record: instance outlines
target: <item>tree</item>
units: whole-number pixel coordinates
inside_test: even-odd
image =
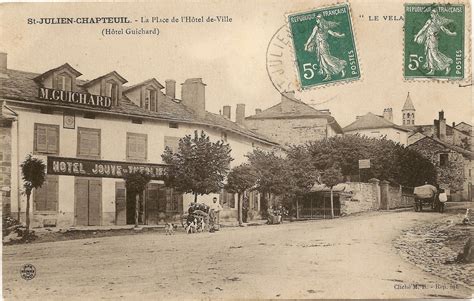
[[[343,182],[343,176],[340,167],[335,164],[327,169],[326,169],[321,172],[321,176],[320,181],[330,188],[330,196],[331,214],[331,218],[334,218],[334,212],[333,191],[333,187],[339,183]]]
[[[30,155],[28,155],[25,159],[20,166],[22,172],[23,184],[27,198],[26,213],[26,234],[28,234],[30,225],[30,198],[32,190],[36,189],[41,187],[45,181],[46,176],[45,171],[45,165],[41,159],[35,158]]]
[[[253,168],[248,164],[242,164],[233,168],[228,175],[227,180],[226,190],[232,193],[238,193],[238,219],[239,225],[242,225],[242,196],[246,190],[252,188],[255,184],[257,179]]]
[[[320,175],[319,171],[315,168],[306,146],[299,146],[290,146],[286,153],[286,164],[285,168],[286,172],[286,185],[285,198],[291,207],[295,207],[296,214],[296,218],[299,218],[299,203],[305,195],[311,191],[311,189],[317,181]]]
[[[229,171],[230,162],[233,160],[230,155],[231,151],[230,146],[222,141],[211,142],[209,137],[202,130],[200,134],[196,130],[193,136],[187,135],[179,140],[178,150],[174,153],[168,146],[162,156],[163,161],[169,165],[166,172],[166,179],[167,185],[173,187],[179,191],[185,193],[192,193],[194,196],[194,202],[197,202],[198,195],[203,195],[211,193],[217,193],[223,186],[223,182]]]
[[[264,200],[261,204],[262,206],[261,211],[265,214],[268,207],[269,198],[271,194],[280,195],[284,193],[287,186],[288,177],[286,171],[286,164],[285,159],[276,155],[274,151],[264,151],[260,149],[254,149],[253,152],[246,155],[250,165],[254,171],[257,180],[256,181],[255,189],[263,195]]]
[[[129,173],[125,175],[125,183],[128,194],[129,192],[133,196],[135,196],[135,227],[138,227],[139,204],[140,193],[142,194],[150,180],[150,177],[144,172],[142,173]]]

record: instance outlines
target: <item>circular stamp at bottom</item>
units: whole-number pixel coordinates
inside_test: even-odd
[[[36,269],[34,265],[30,264],[24,264],[20,270],[20,274],[23,279],[28,280],[32,280],[36,275]]]

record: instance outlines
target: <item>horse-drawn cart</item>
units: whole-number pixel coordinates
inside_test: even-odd
[[[423,210],[423,206],[429,204],[432,209],[436,209],[437,207],[437,199],[438,191],[436,187],[432,185],[428,184],[424,184],[426,185],[416,187],[414,188],[415,202],[414,207],[415,205],[415,211],[421,211]]]

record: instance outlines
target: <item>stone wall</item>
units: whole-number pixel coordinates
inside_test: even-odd
[[[379,186],[378,181],[370,183],[366,183],[350,182],[341,184],[345,186],[344,193],[340,193],[341,211],[341,215],[345,215],[350,214],[367,211],[377,210],[379,206]]]
[[[288,118],[282,119],[245,119],[245,125],[250,129],[262,134],[283,145],[287,143],[294,144],[301,144],[309,141],[325,139],[327,128],[327,122],[326,118],[316,118],[296,118],[292,119]]]

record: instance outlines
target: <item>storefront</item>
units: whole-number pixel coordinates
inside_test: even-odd
[[[67,64],[39,74],[0,68],[0,99],[2,107],[2,116],[13,120],[9,129],[11,153],[10,202],[11,216],[25,220],[26,197],[22,194],[22,184],[20,164],[29,153],[47,163],[47,179],[42,187],[32,192],[32,227],[55,226],[63,227],[76,226],[121,225],[134,223],[135,199],[126,191],[124,179],[126,173],[145,172],[153,178],[139,200],[139,223],[144,224],[155,224],[178,218],[193,199],[191,195],[180,194],[165,186],[163,175],[164,166],[161,157],[166,147],[176,150],[180,138],[197,130],[206,132],[212,140],[224,140],[231,146],[233,159],[231,167],[245,162],[245,155],[255,148],[270,149],[279,145],[218,114],[205,111],[204,84],[201,79],[188,79],[182,85],[182,99],[176,98],[175,81],[166,81],[166,94],[162,91],[165,87],[154,79],[130,86],[125,86],[126,80],[114,71],[90,81],[78,80],[81,73]],[[237,208],[225,205],[223,216],[235,217]],[[210,203],[220,194],[210,194],[199,198],[200,202]]]

